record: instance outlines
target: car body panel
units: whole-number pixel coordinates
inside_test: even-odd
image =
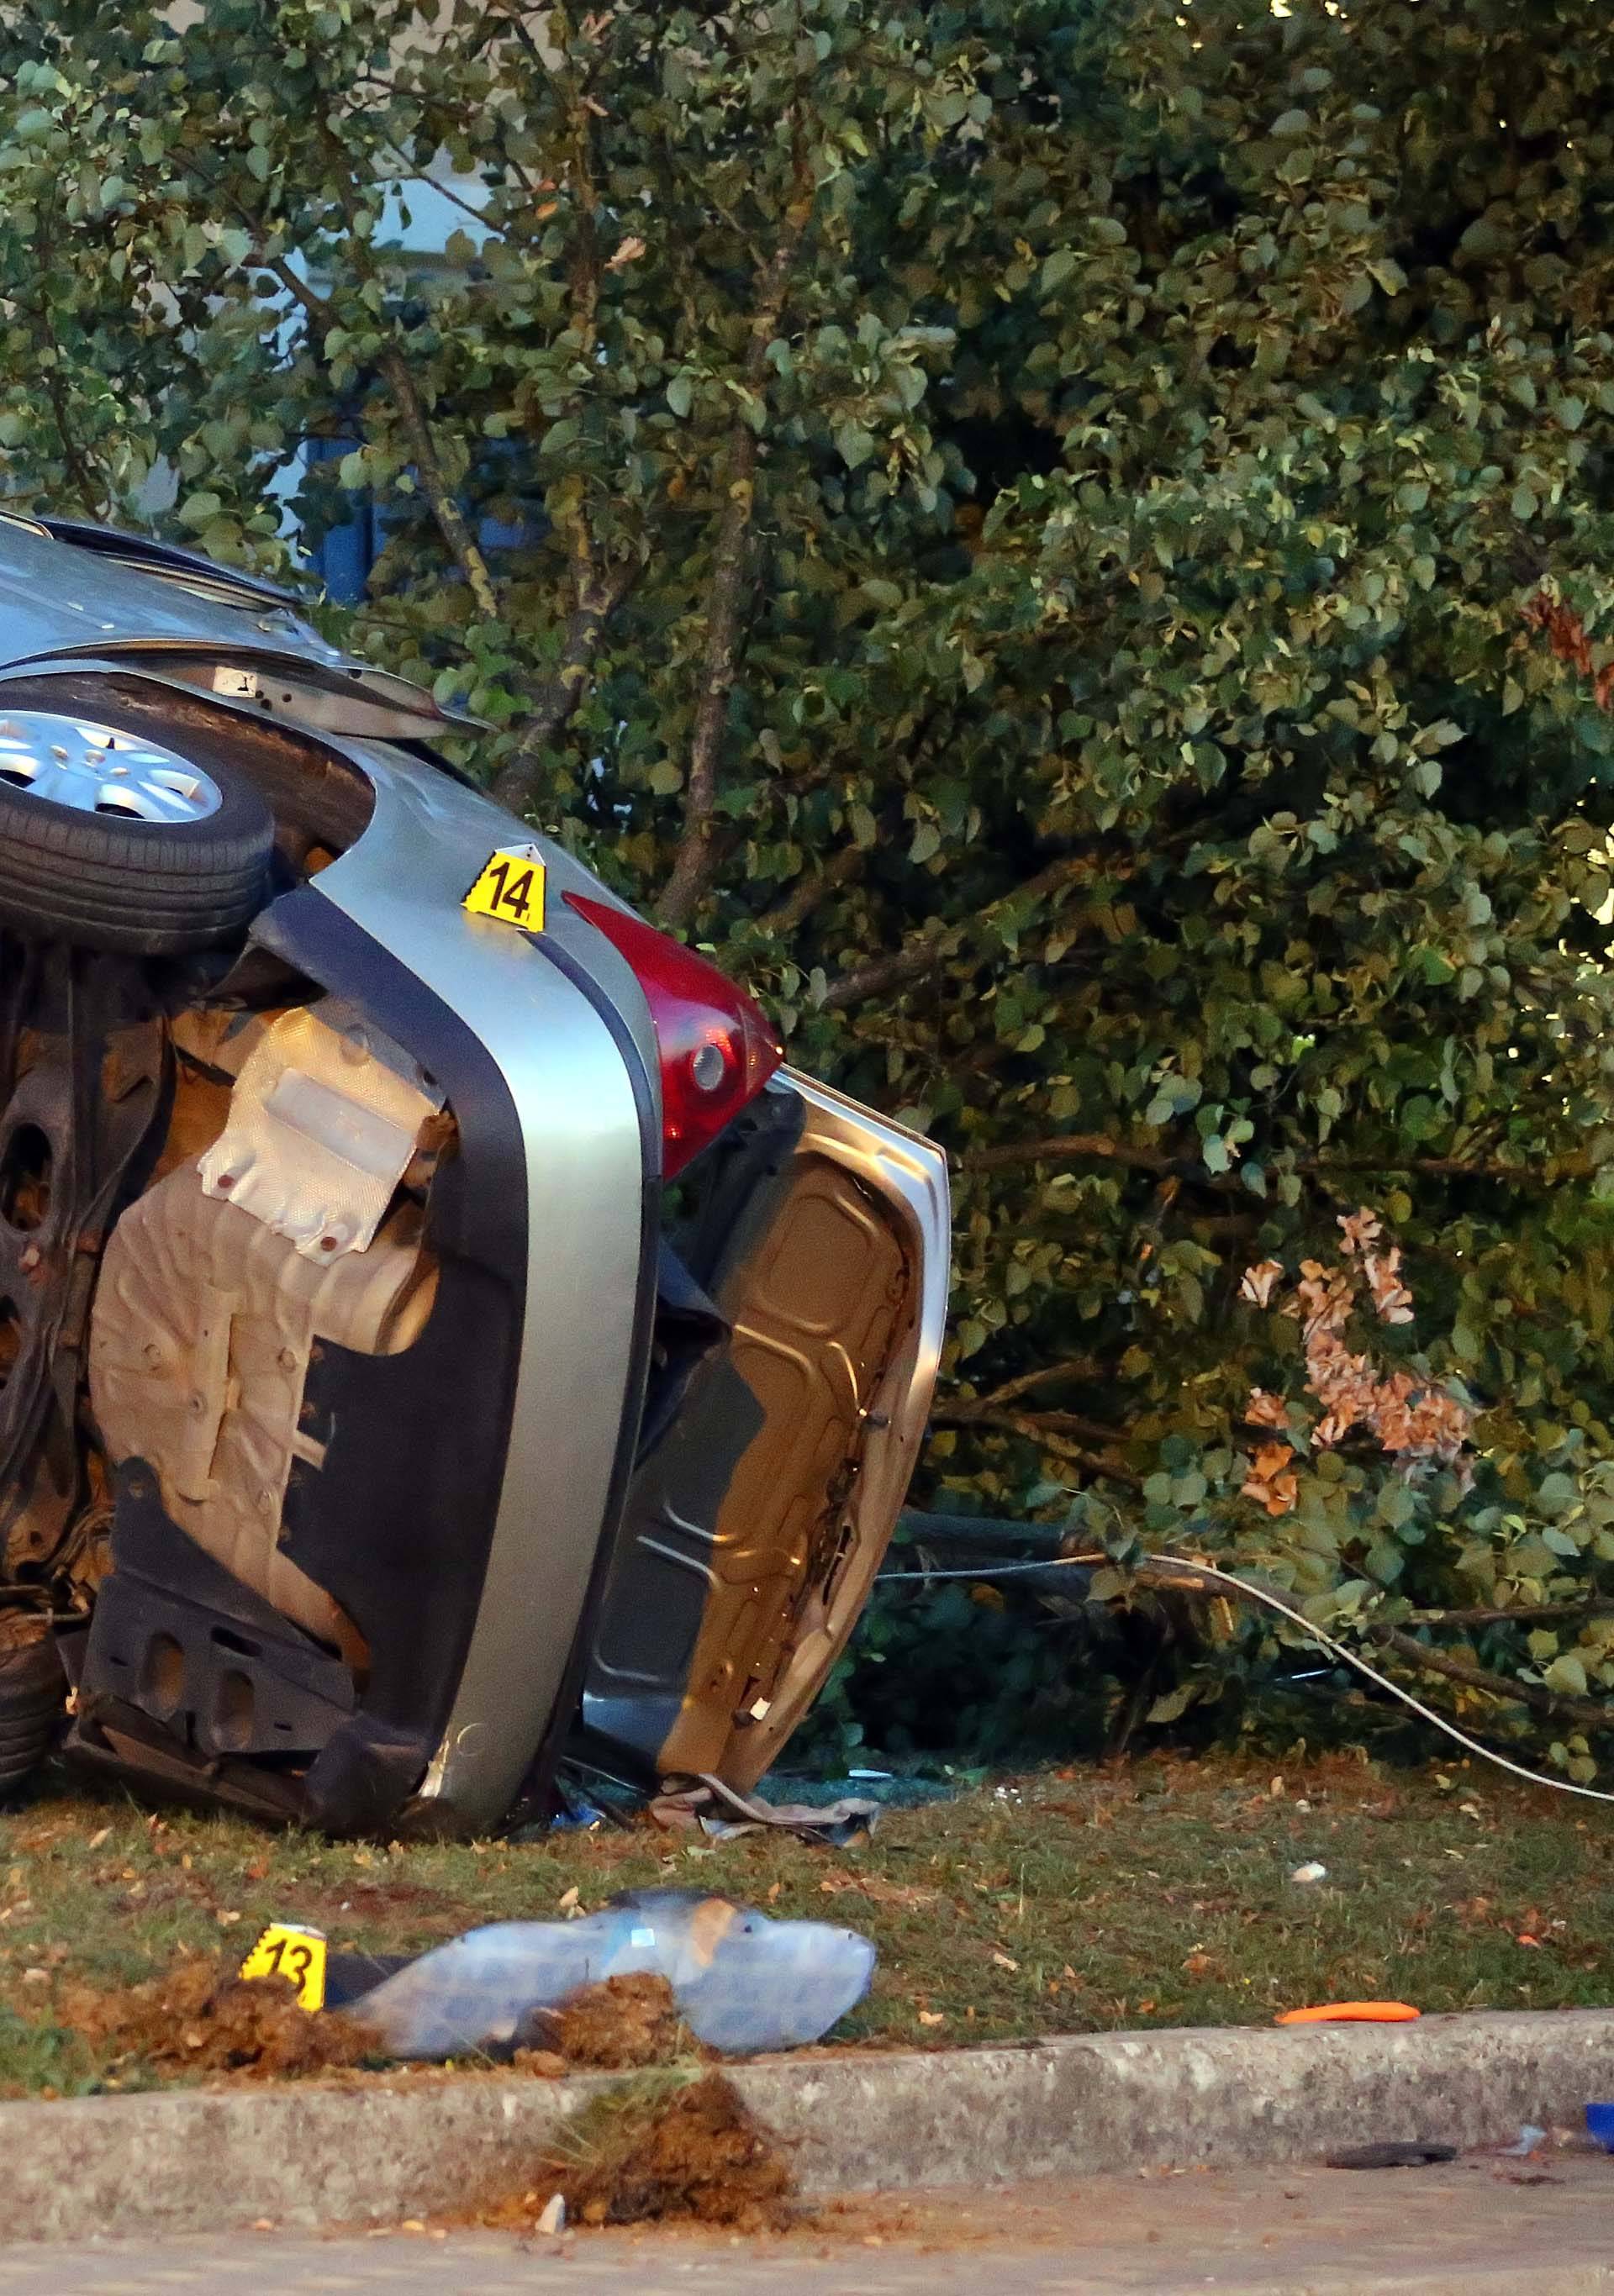
[[[273,977],[350,999],[441,1088],[458,1131],[456,1168],[425,1219],[442,1282],[419,1341],[373,1362],[338,1344],[307,1375],[305,1420],[334,1427],[316,1505],[285,1514],[285,1557],[354,1618],[352,1570],[375,1568],[389,1591],[373,1611],[399,1646],[367,1646],[370,1685],[309,1769],[303,1808],[321,1824],[390,1824],[398,1800],[355,1784],[351,1766],[401,1775],[416,1816],[461,1831],[493,1825],[556,1758],[572,1717],[646,1781],[662,1770],[708,1767],[749,1787],[782,1744],[844,1645],[890,1537],[921,1437],[940,1349],[948,1282],[946,1164],[935,1146],[801,1075],[781,1072],[759,1110],[791,1143],[784,1161],[727,1209],[738,1226],[712,1258],[713,1300],[669,1259],[662,1218],[659,1052],[646,993],[627,958],[565,896],[626,906],[576,859],[416,747],[443,717],[429,696],[346,658],[277,602],[179,562],[142,572],[109,550],[0,514],[0,698],[59,679],[82,710],[102,680],[136,717],[240,732],[242,763],[267,793],[318,791],[287,852],[301,880],[261,911],[250,939]],[[646,1398],[685,1407],[649,1367],[680,1313],[681,1286],[699,1358],[724,1350],[686,1438],[702,1450],[709,1508],[681,1554],[683,1625],[611,1725],[599,1696],[613,1598],[637,1606],[649,1637],[671,1629],[635,1558],[652,1550],[663,1416],[635,1466]],[[156,1502],[130,1438],[119,1448],[118,1521],[130,1521],[123,1614],[137,1625],[183,1592],[186,1541]],[[548,874],[544,928],[531,932],[468,913],[463,897],[494,853],[513,845],[535,847]],[[185,1765],[125,1730],[97,1758],[173,1781]],[[273,1605],[240,1588],[232,1615],[274,1637]],[[630,1484],[648,1494],[630,1538],[622,1529]],[[482,1353],[475,1318],[481,1299],[501,1330]],[[463,1536],[456,1538],[457,1445],[465,1447]],[[418,1642],[420,1696],[408,1679]]]
[[[715,1774],[745,1791],[767,1769],[843,1649],[885,1554],[921,1439],[943,1337],[947,1300],[948,1193],[944,1159],[931,1143],[787,1070],[767,1093],[781,1117],[775,1150],[752,1158],[710,1261],[693,1242],[694,1263],[729,1333],[695,1373],[678,1414],[643,1457],[629,1498],[582,1695],[582,1750],[603,1767],[635,1777]]]
[[[465,1822],[488,1824],[507,1805],[532,1759],[560,1688],[600,1539],[622,1417],[638,1404],[627,1395],[643,1253],[644,1143],[632,1077],[598,1008],[528,935],[465,911],[460,899],[491,852],[518,827],[500,808],[414,760],[360,757],[376,781],[376,810],[367,834],[314,881],[314,897],[333,903],[453,1009],[500,1068],[522,1128],[527,1180],[524,1324],[503,1488],[477,1620],[452,1714],[422,1791]]]
[[[242,594],[240,604],[223,603],[107,556],[53,538],[33,522],[0,513],[0,621],[5,661],[12,665],[70,648],[95,650],[130,644],[216,643],[226,647],[256,644],[292,657],[331,666],[344,664],[342,652],[288,609]]]

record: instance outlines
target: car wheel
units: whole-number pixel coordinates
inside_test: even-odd
[[[25,937],[131,955],[163,955],[210,947],[239,934],[264,904],[275,832],[273,816],[251,783],[210,757],[203,766],[151,735],[78,715],[0,706],[0,924]]]
[[[48,1623],[32,1613],[0,1612],[0,1796],[8,1793],[29,1775],[47,1751],[63,1718],[66,1682]]]

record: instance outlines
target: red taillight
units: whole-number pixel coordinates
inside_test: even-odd
[[[567,892],[566,903],[609,938],[632,968],[646,995],[658,1041],[663,1098],[664,1177],[675,1177],[755,1095],[783,1062],[782,1047],[759,1006],[707,960],[628,913],[587,897]]]

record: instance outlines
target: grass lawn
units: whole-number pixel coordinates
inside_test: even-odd
[[[172,1970],[185,1956],[237,1956],[271,1916],[310,1921],[340,1946],[375,1951],[419,1948],[490,1919],[563,1917],[634,1884],[678,1882],[753,1901],[778,1916],[828,1916],[869,1934],[881,1955],[872,1995],[835,2036],[846,2043],[934,2046],[1129,2027],[1267,2021],[1280,2008],[1335,1997],[1398,1997],[1428,2010],[1567,2007],[1614,2001],[1614,1813],[1470,1767],[1394,1772],[1346,1756],[1287,1765],[1281,1780],[1248,1762],[1149,1760],[1115,1769],[1040,1772],[914,1812],[887,1812],[868,1847],[832,1852],[772,1837],[710,1844],[649,1828],[467,1845],[355,1848],[176,1811],[154,1816],[124,1800],[55,1785],[0,1817],[0,2094],[79,2093],[101,2084],[95,2050],[53,2015],[60,1986],[113,1990]],[[1293,1882],[1292,1869],[1314,1859],[1328,1868],[1321,1882]],[[123,2064],[118,2085],[139,2086],[141,2069]]]

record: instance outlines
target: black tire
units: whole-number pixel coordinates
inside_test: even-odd
[[[0,1613],[0,1797],[5,1796],[24,1781],[48,1751],[64,1718],[66,1681],[48,1624],[24,1615]]]
[[[215,743],[197,744],[189,728],[130,720],[121,709],[77,709],[37,692],[12,705],[13,711],[49,707],[157,740],[198,767],[215,785],[222,800],[214,813],[184,824],[158,823],[59,804],[0,777],[0,924],[22,937],[136,955],[176,954],[211,947],[240,936],[266,902],[275,835],[274,816],[251,782],[218,758]]]

